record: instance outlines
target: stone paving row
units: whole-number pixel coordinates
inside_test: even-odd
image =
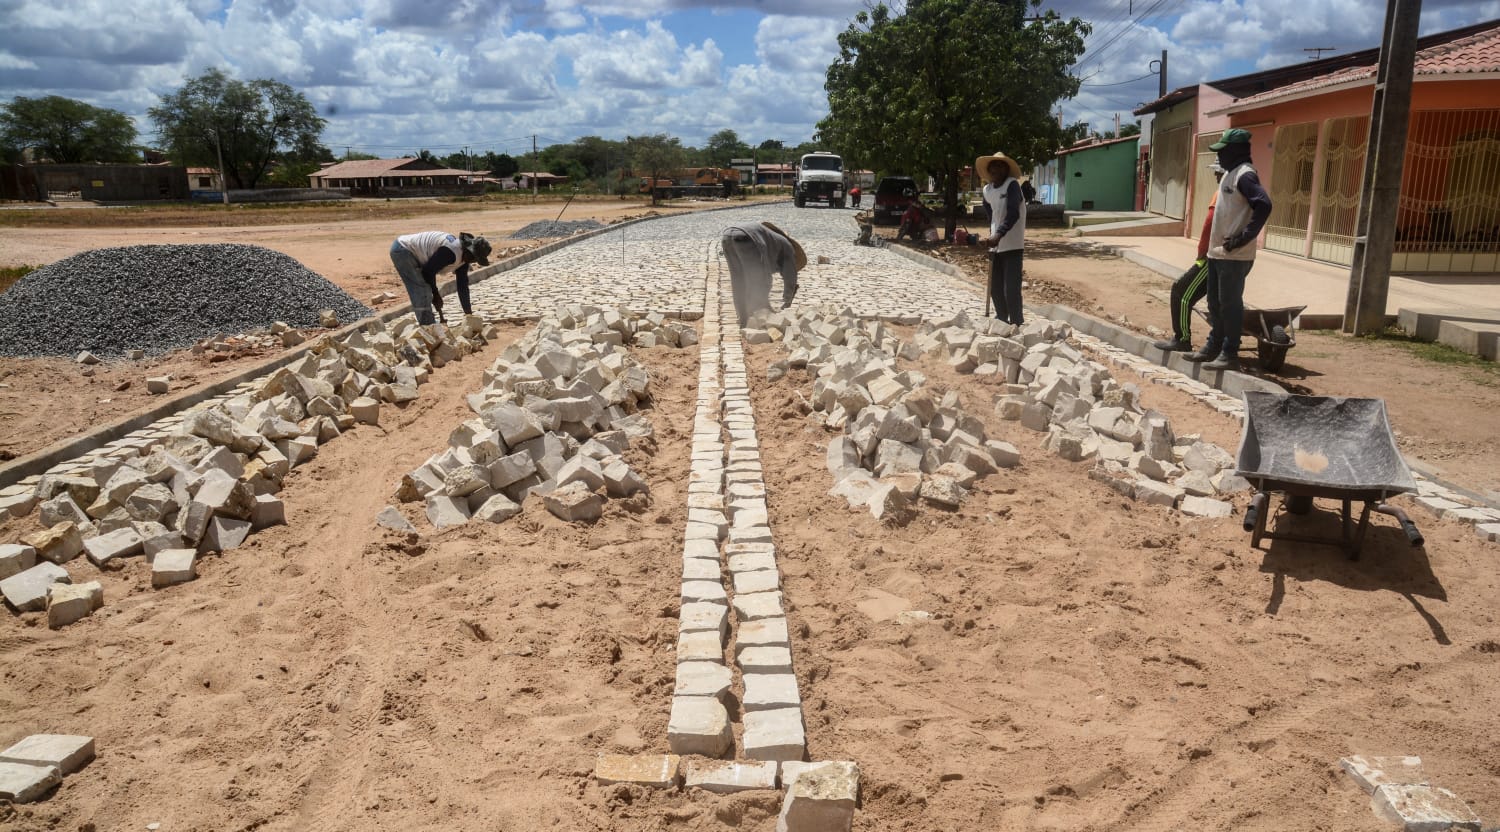
[[[724,229],[738,222],[772,221],[802,243],[811,262],[800,276],[797,304],[835,303],[848,306],[861,315],[914,324],[917,319],[964,311],[977,315],[983,312],[983,295],[961,281],[925,268],[888,250],[853,245],[857,230],[852,211],[799,209],[785,203],[662,218],[606,232],[478,284],[473,291],[475,311],[491,320],[534,318],[562,303],[582,302],[611,307],[622,305],[637,313],[655,312],[692,319],[702,314],[701,269],[704,241],[717,245]],[[782,287],[778,276],[771,295],[779,300]],[[831,262],[820,265],[820,255]]]
[[[705,291],[698,399],[693,438],[688,523],[685,532],[677,675],[668,732],[672,753],[722,757],[731,751],[735,740],[725,700],[734,684],[734,673],[724,661],[732,608],[737,627],[732,651],[741,672],[738,698],[743,716],[742,757],[762,762],[801,761],[806,751],[796,677],[792,674],[788,628],[781,602],[780,583],[765,499],[765,489],[738,328],[721,326],[733,313],[718,259],[706,266],[710,276]],[[722,579],[726,559],[735,589],[732,601]],[[705,247],[711,257],[718,253],[714,243]]]

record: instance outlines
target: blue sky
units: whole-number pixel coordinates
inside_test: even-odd
[[[753,144],[772,137],[792,144],[809,139],[826,108],[822,75],[836,53],[836,37],[865,0],[734,0],[713,4],[684,0],[447,0],[75,0],[0,0],[0,98],[58,94],[121,110],[136,119],[143,143],[154,139],[145,110],[207,67],[220,66],[239,79],[274,78],[303,91],[330,122],[322,138],[328,147],[392,156],[426,147],[444,154],[459,147],[515,153],[529,148],[532,134],[543,144],[594,134],[613,138],[664,131],[695,145],[726,126]],[[1334,47],[1339,52],[1375,46],[1381,31],[1385,3],[1374,0],[1047,0],[1042,7],[1091,21],[1095,29],[1076,71],[1088,81],[1077,99],[1061,103],[1066,121],[1084,120],[1103,130],[1158,91],[1148,63],[1168,49],[1170,88],[1306,60],[1305,47]],[[1500,0],[1425,0],[1423,34],[1500,17]]]

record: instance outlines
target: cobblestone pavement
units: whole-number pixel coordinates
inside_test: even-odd
[[[702,315],[705,266],[722,258],[719,241],[724,229],[737,223],[770,220],[803,244],[811,263],[801,274],[797,304],[845,304],[858,314],[900,319],[937,316],[963,310],[982,315],[984,298],[972,287],[885,249],[853,245],[857,231],[853,211],[817,208],[799,209],[787,203],[690,214],[630,225],[576,244],[483,282],[474,288],[475,311],[491,319],[532,318],[560,303],[584,302],[605,306],[624,306],[637,313],[657,312],[691,319]],[[778,276],[771,298],[780,299],[781,286]],[[820,255],[831,262],[819,265]]]

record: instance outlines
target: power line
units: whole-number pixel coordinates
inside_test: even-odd
[[[1094,88],[1120,86],[1136,82],[1150,78],[1156,77],[1157,72],[1152,72],[1142,76],[1125,81],[1103,84],[1089,84],[1085,83],[1079,86],[1090,87]]]
[[[1074,65],[1074,71],[1093,60],[1102,60],[1103,55],[1126,34],[1134,30],[1138,23],[1151,15],[1156,9],[1164,4],[1168,0],[1156,0],[1148,8],[1144,10],[1140,18],[1133,19],[1117,33],[1097,49],[1091,51],[1080,61]]]

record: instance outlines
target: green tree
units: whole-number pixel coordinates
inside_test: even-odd
[[[1078,18],[1064,20],[1054,11],[1040,11],[1041,0],[908,0],[902,14],[881,3],[858,14],[838,39],[840,53],[825,75],[830,114],[818,123],[818,138],[862,166],[934,177],[943,195],[949,236],[958,220],[959,172],[977,156],[1001,150],[1025,167],[1052,157],[1063,136],[1052,114],[1056,101],[1076,95],[1080,83],[1068,70],[1082,54],[1089,25]]]
[[[491,176],[497,179],[503,179],[511,177],[519,171],[520,167],[516,159],[508,154],[488,152],[482,159],[482,167],[490,171]]]
[[[752,150],[741,140],[733,129],[723,129],[709,137],[705,148],[708,155],[710,164],[717,167],[727,167],[731,159],[748,157]]]
[[[18,152],[29,147],[35,149],[39,157],[55,163],[115,162],[138,162],[142,156],[135,145],[136,128],[124,113],[59,96],[32,98],[17,96],[8,104],[0,106],[0,142]]]
[[[326,123],[303,94],[281,82],[263,79],[246,82],[233,79],[220,69],[211,69],[190,80],[179,91],[162,97],[160,105],[147,110],[162,140],[174,157],[185,163],[217,166],[221,152],[225,176],[231,188],[254,188],[281,151],[320,147],[317,140]]]
[[[661,178],[661,174],[682,166],[685,155],[685,151],[679,139],[665,134],[656,134],[643,136],[627,137],[626,144],[633,166],[638,173],[643,173],[653,180]],[[653,188],[652,197],[653,205],[657,202],[656,192]]]

